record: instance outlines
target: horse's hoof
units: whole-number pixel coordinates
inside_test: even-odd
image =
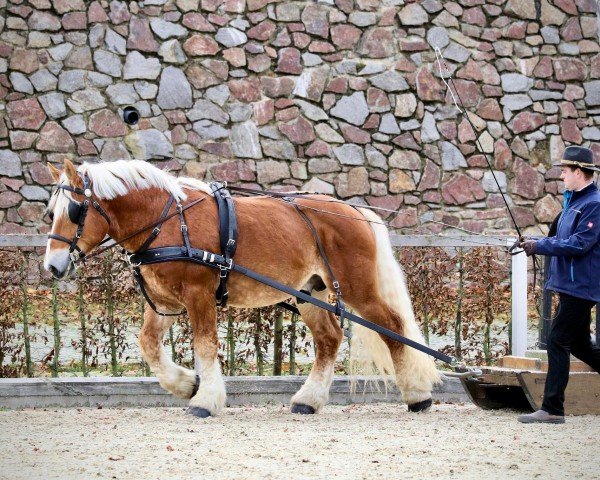
[[[430,397],[429,399],[419,402],[411,404],[408,405],[408,411],[411,412],[420,412],[424,413],[429,411],[431,408],[432,404],[432,400]]]
[[[291,407],[291,413],[298,414],[315,414],[315,410],[312,406],[304,404],[298,403],[294,403]]]
[[[188,414],[201,418],[207,418],[211,416],[211,414],[207,409],[200,407],[189,407],[186,412],[186,414]]]

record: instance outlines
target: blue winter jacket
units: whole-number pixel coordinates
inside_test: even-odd
[[[600,302],[600,193],[596,185],[592,184],[579,191],[575,192],[565,192],[565,205],[557,226],[556,236],[538,240],[536,244],[536,254],[551,256],[550,273],[546,286],[547,289],[585,299]]]

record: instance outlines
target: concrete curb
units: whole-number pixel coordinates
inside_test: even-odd
[[[161,388],[156,377],[94,377],[84,378],[68,378],[0,379],[0,408],[13,409],[59,407],[164,407],[187,406],[187,401],[175,397]],[[285,376],[281,377],[225,377],[228,405],[233,406],[253,404],[288,404],[292,395],[299,390],[306,379],[304,376]],[[350,393],[350,383],[348,377],[334,377],[330,392],[330,404],[338,404],[388,402],[401,402],[401,397],[394,386],[386,395],[383,381],[375,377],[359,377],[356,382],[355,393]],[[433,393],[434,401],[460,403],[469,401],[458,379],[454,378],[447,378],[442,385],[436,387]]]

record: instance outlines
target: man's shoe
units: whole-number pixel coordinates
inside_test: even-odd
[[[543,410],[539,410],[533,413],[521,415],[518,418],[518,422],[523,423],[541,423],[558,424],[562,424],[566,422],[564,416],[554,415],[550,414]]]

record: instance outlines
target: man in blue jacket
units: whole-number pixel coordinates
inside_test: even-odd
[[[555,236],[534,240],[527,239],[519,245],[529,255],[537,254],[551,256],[550,273],[545,288],[559,293],[559,306],[549,333],[547,352],[548,356],[548,372],[545,385],[544,397],[541,409],[531,414],[518,416],[518,421],[522,423],[564,423],[564,392],[568,382],[571,353],[600,373],[600,347],[592,344],[590,336],[591,310],[600,299],[600,193],[593,180],[594,172],[600,171],[594,164],[593,152],[585,147],[571,146],[565,149],[561,163],[561,178],[564,182],[563,207]]]

